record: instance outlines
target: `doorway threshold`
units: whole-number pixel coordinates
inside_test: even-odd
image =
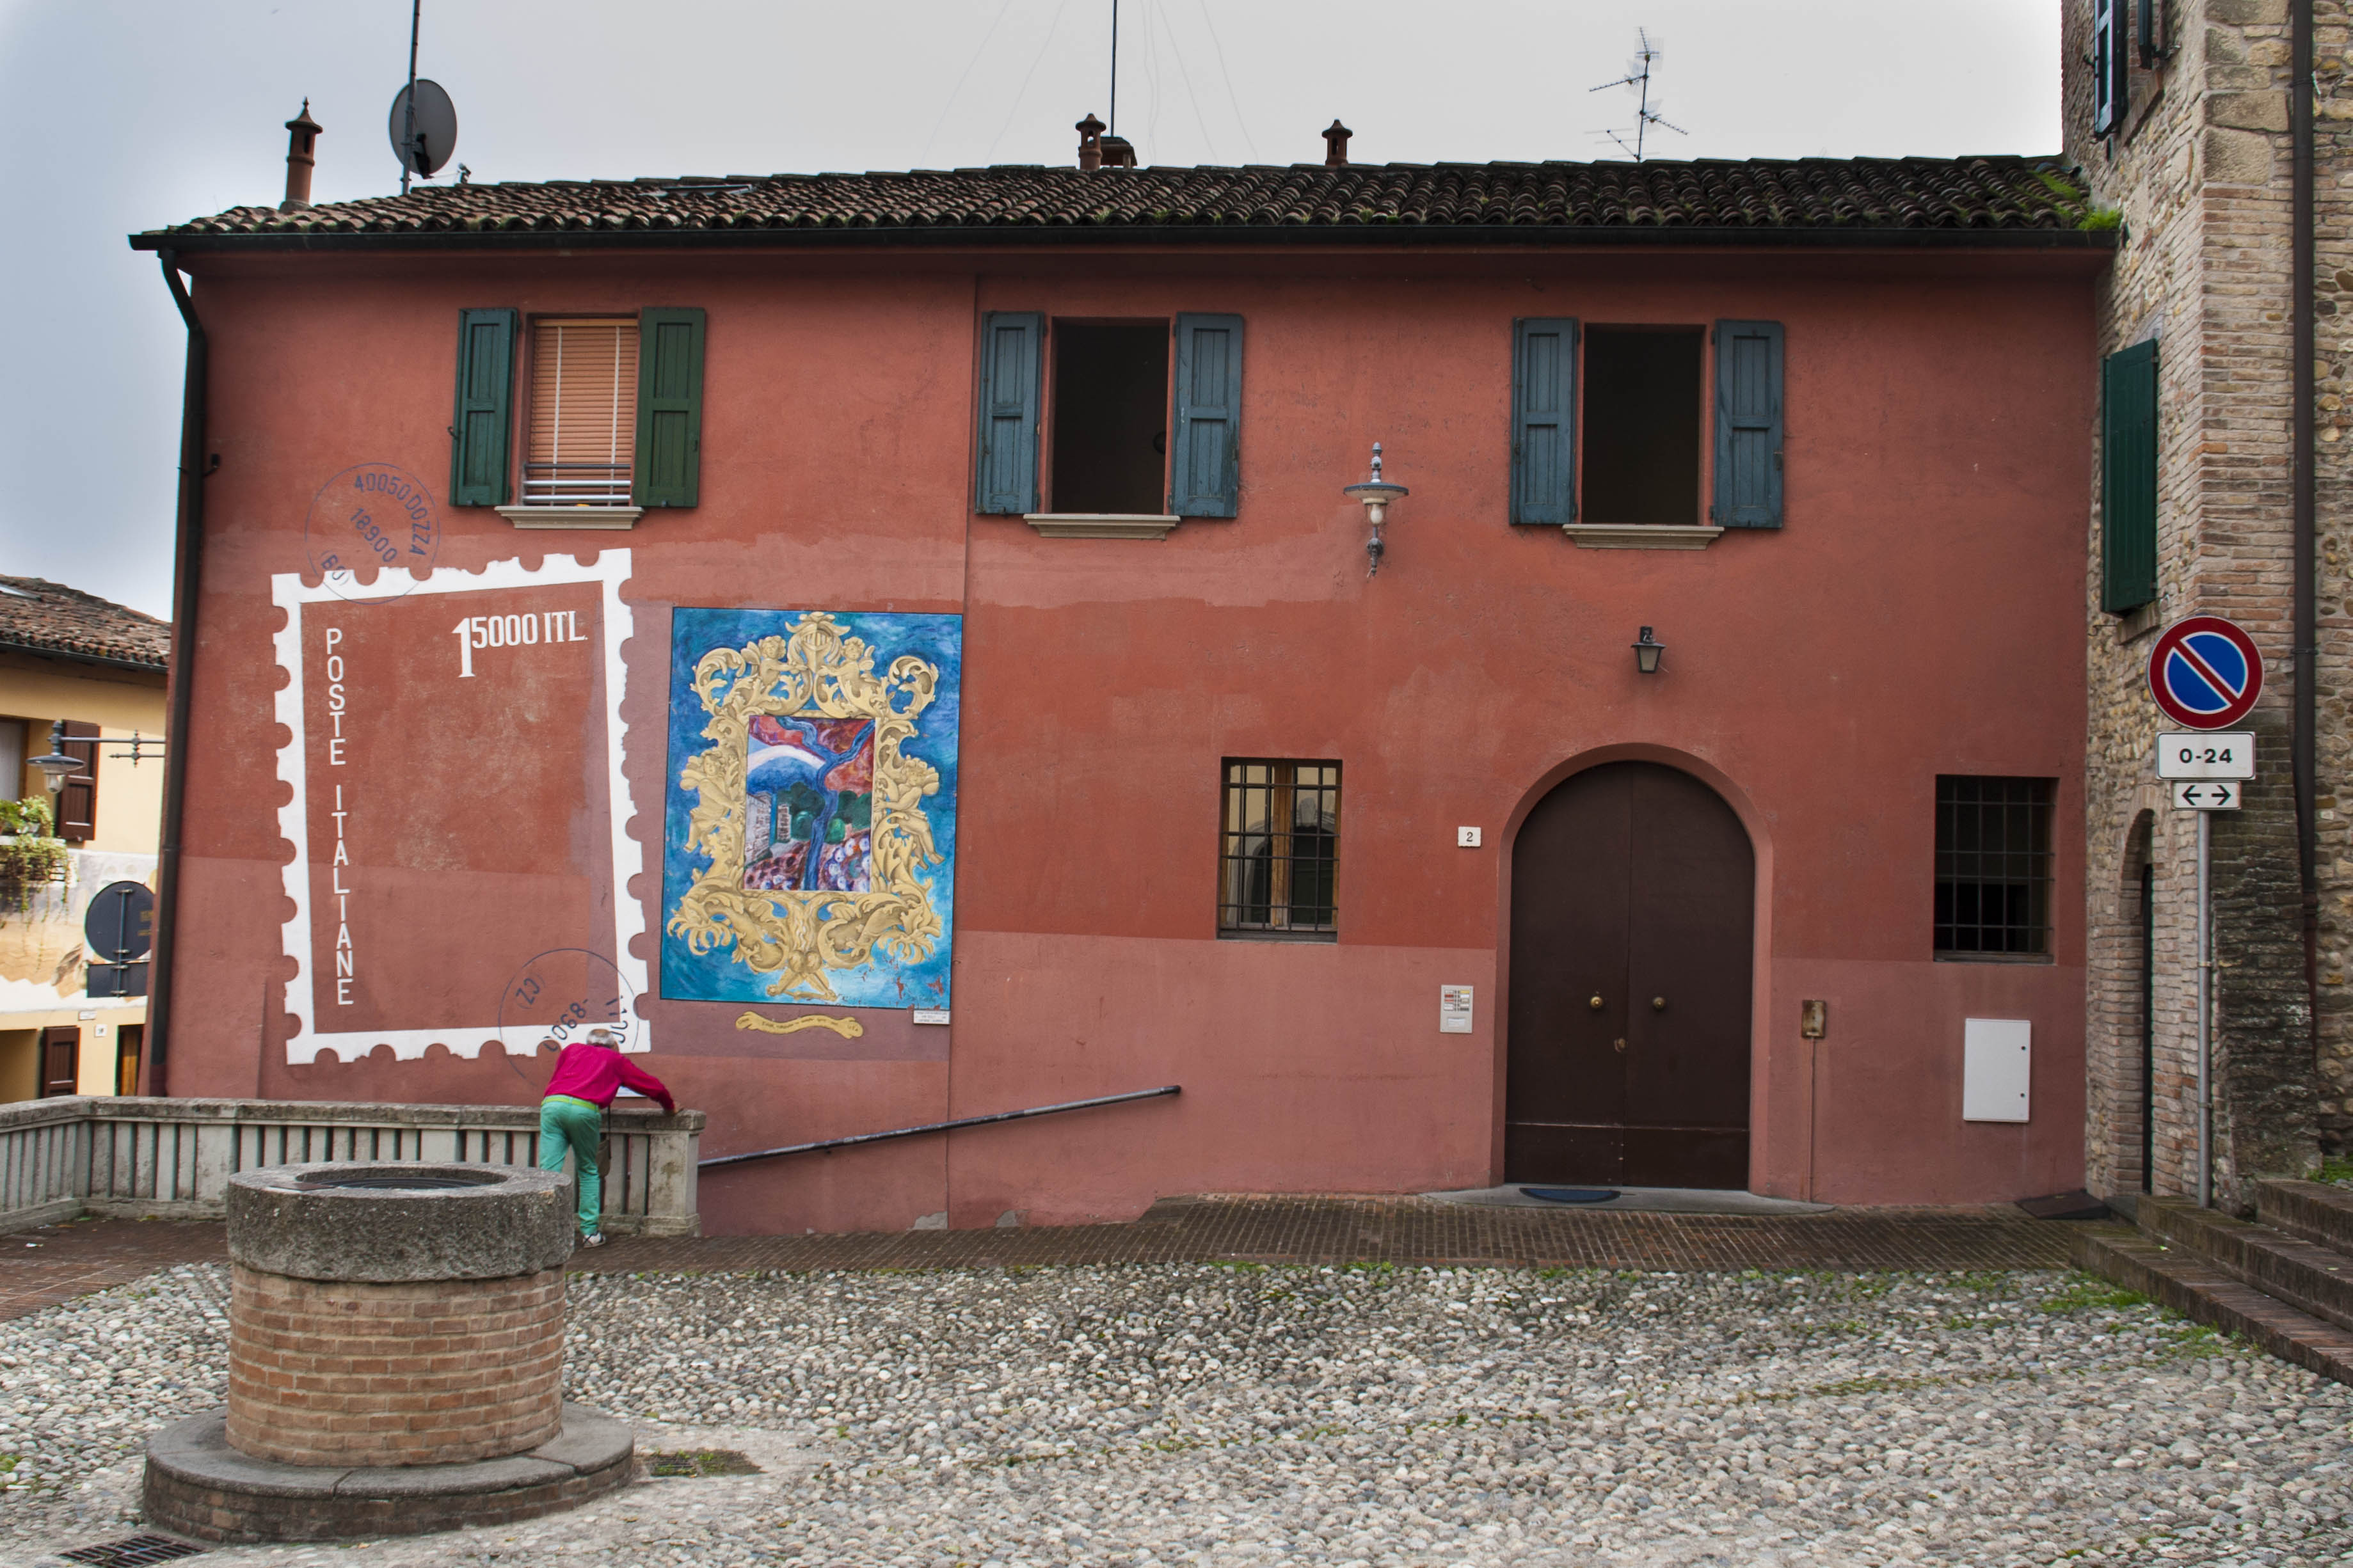
[[[1548,1209],[1566,1212],[1636,1212],[1735,1215],[1782,1215],[1829,1213],[1834,1205],[1765,1196],[1739,1190],[1616,1186],[1616,1196],[1605,1200],[1566,1203],[1529,1195],[1525,1189],[1559,1190],[1563,1184],[1528,1183],[1485,1188],[1421,1194],[1430,1200],[1467,1205]]]

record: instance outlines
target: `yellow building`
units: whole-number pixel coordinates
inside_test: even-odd
[[[0,1102],[60,1093],[108,1094],[137,1091],[146,1007],[142,970],[133,971],[135,995],[90,997],[83,942],[84,917],[91,898],[116,882],[154,885],[164,782],[162,752],[170,626],[132,609],[41,579],[0,575],[0,797],[46,801],[64,852],[0,860]],[[54,778],[36,760],[51,755],[73,756],[81,766]],[[16,873],[28,863],[50,862],[62,879],[27,880]]]

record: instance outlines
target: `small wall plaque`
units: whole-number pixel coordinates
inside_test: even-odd
[[[916,1025],[947,1026],[951,1021],[951,1011],[945,1010],[913,1009],[912,1014],[912,1022]]]

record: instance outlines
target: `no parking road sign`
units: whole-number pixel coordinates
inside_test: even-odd
[[[2220,616],[2197,616],[2177,622],[2160,636],[2151,652],[2147,674],[2153,698],[2168,719],[2188,728],[2204,731],[2225,729],[2251,712],[2261,693],[2263,674],[2261,656],[2250,637],[2233,623]]]

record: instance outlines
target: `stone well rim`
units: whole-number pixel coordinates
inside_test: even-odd
[[[575,1234],[569,1179],[560,1173],[487,1163],[433,1161],[368,1161],[345,1159],[266,1166],[236,1173],[227,1184],[228,1250],[234,1263],[260,1272],[323,1282],[416,1283],[505,1279],[560,1268],[571,1253]],[[372,1179],[406,1184],[355,1185]]]

